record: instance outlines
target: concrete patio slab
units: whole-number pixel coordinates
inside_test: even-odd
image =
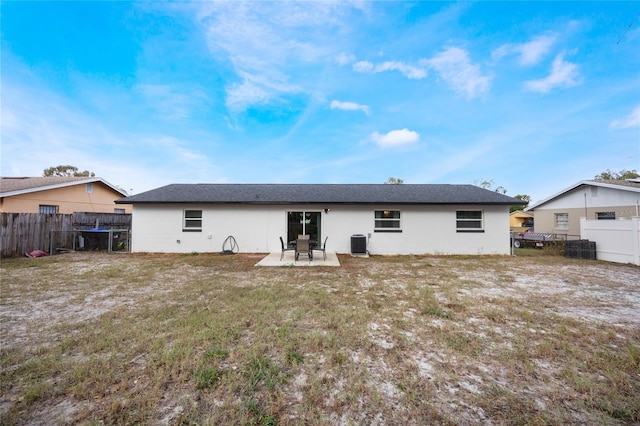
[[[257,263],[255,266],[298,266],[302,267],[307,266],[328,266],[339,267],[340,265],[338,258],[335,252],[326,252],[327,257],[325,262],[321,253],[316,253],[311,261],[305,257],[300,257],[298,261],[295,261],[295,253],[292,251],[286,251],[282,260],[280,260],[281,253],[277,252],[271,253]]]

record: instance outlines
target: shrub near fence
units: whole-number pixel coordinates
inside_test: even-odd
[[[50,251],[51,237],[52,231],[63,231],[55,234],[69,236],[62,240],[56,239],[56,247],[73,248],[73,230],[91,229],[98,226],[108,228],[130,229],[131,219],[131,214],[89,213],[59,214],[11,213],[1,213],[0,246],[0,257],[8,257],[23,256],[25,252],[35,250]]]

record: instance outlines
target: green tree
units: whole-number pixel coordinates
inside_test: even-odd
[[[476,180],[474,184],[488,190],[492,190],[499,193],[503,194],[507,194],[507,189],[502,186],[498,186],[494,188],[495,184],[493,180],[484,180],[480,181]]]
[[[530,203],[532,198],[528,195],[524,194],[518,194],[513,197],[514,198],[524,201],[522,202]],[[517,211],[515,210],[519,210],[524,206],[522,205],[511,205],[510,208],[510,212]]]
[[[402,179],[393,177],[389,177],[388,181],[383,183],[386,184],[403,184],[404,182],[404,180]]]
[[[640,174],[638,174],[637,170],[626,170],[624,169],[618,172],[612,171],[608,168],[606,171],[602,172],[594,177],[595,180],[623,180],[636,178],[640,177]]]
[[[75,177],[95,177],[95,173],[91,172],[87,170],[80,172],[77,167],[69,165],[61,165],[54,167],[49,167],[43,171],[43,176],[46,177],[58,176]]]
[[[507,194],[507,189],[502,186],[495,186],[494,180],[475,180],[474,184],[488,190],[492,190],[498,193],[503,194]],[[512,197],[526,202],[521,205],[510,205],[510,212],[512,212],[521,209],[523,205],[529,203],[531,200],[531,196],[524,194],[519,194]]]

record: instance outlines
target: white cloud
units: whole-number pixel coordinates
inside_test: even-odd
[[[580,84],[579,78],[578,65],[565,61],[561,53],[554,58],[550,75],[543,79],[526,81],[524,84],[525,88],[531,91],[546,94],[555,88],[566,88],[575,86]]]
[[[374,74],[389,71],[398,71],[407,78],[419,80],[426,78],[429,68],[437,71],[440,76],[456,93],[464,95],[468,98],[474,98],[488,91],[490,84],[490,77],[482,75],[480,67],[471,62],[466,51],[455,47],[451,47],[439,53],[430,59],[422,59],[417,66],[398,61],[387,61],[377,64],[366,61],[358,61],[353,64],[353,70],[356,72]]]
[[[330,109],[337,109],[351,111],[362,111],[369,116],[370,110],[368,106],[346,101],[347,102],[334,100],[330,104]]]
[[[376,66],[376,71],[378,72],[395,70],[398,71],[410,79],[420,79],[425,78],[427,74],[425,70],[420,68],[405,64],[401,62],[393,61],[386,61]]]
[[[610,123],[610,129],[623,129],[627,128],[640,127],[640,106],[637,106],[631,113],[624,117],[620,119],[614,120]]]
[[[367,61],[357,61],[353,66],[353,70],[357,72],[366,73],[371,73],[375,72],[375,65]]]
[[[228,97],[225,105],[233,112],[240,112],[255,104],[263,104],[291,93],[311,93],[315,90],[308,86],[313,83],[313,64],[337,58],[338,63],[348,63],[354,60],[352,56],[337,53],[335,40],[326,34],[345,25],[345,19],[353,9],[367,8],[366,4],[334,2],[293,2],[284,4],[277,2],[200,2],[198,6],[197,18],[205,34],[208,46],[212,54],[230,63],[240,80],[226,87]]]
[[[356,57],[352,54],[350,54],[340,53],[336,59],[336,64],[337,62],[340,66],[344,66],[355,61]]]
[[[226,104],[228,109],[232,111],[242,111],[251,105],[262,104],[266,103],[273,96],[271,91],[268,91],[264,85],[256,83],[251,75],[245,74],[243,82],[233,84],[227,88],[227,95]]]
[[[227,97],[226,104],[228,109],[233,112],[243,111],[252,105],[262,105],[283,94],[301,93],[304,89],[297,85],[289,83],[286,76],[276,73],[271,73],[271,75],[256,75],[244,72],[238,72],[242,78],[241,82],[230,85],[227,89]]]
[[[398,130],[393,130],[385,134],[381,134],[375,130],[369,137],[369,140],[374,143],[383,148],[393,147],[406,145],[414,143],[419,140],[420,136],[417,132],[409,130],[405,128]]]
[[[535,65],[548,53],[556,42],[557,38],[556,36],[548,35],[541,35],[534,38],[530,42],[519,44],[505,44],[496,49],[492,53],[492,57],[495,59],[500,59],[507,55],[514,54],[519,55],[518,62],[524,66]]]
[[[379,73],[389,71],[398,71],[406,77],[410,79],[422,79],[426,77],[427,73],[425,69],[421,68],[401,62],[395,61],[386,61],[379,64],[374,64],[367,61],[358,61],[353,66],[353,70],[357,72],[366,73]]]
[[[490,84],[490,77],[482,75],[480,67],[471,62],[466,51],[456,47],[451,47],[430,59],[422,61],[427,65],[438,72],[444,81],[458,94],[464,95],[468,98],[474,98],[481,95],[489,90]]]

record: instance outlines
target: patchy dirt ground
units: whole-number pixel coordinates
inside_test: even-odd
[[[190,263],[189,257],[169,257],[170,269],[148,268],[158,257],[75,253],[44,260],[10,260],[2,265],[0,313],[3,380],[0,411],[6,422],[30,424],[114,422],[128,424],[103,407],[117,403],[106,396],[88,398],[66,393],[73,387],[30,395],[27,379],[16,372],[78,331],[73,326],[95,322],[124,308],[186,306],[173,292],[209,274],[223,285],[241,288],[275,288],[284,278],[301,291],[321,291],[334,305],[342,303],[363,314],[348,321],[362,321],[364,341],[355,333],[353,341],[336,345],[337,352],[323,352],[330,343],[317,343],[329,334],[341,338],[339,319],[326,328],[321,312],[304,324],[307,335],[313,335],[303,354],[305,360],[280,387],[282,403],[277,410],[264,403],[262,416],[247,417],[249,424],[271,419],[281,424],[420,424],[424,422],[483,424],[517,423],[533,414],[532,423],[592,423],[624,424],[640,421],[640,396],[628,393],[640,391],[640,365],[632,365],[623,378],[612,380],[607,366],[581,371],[578,364],[589,360],[589,353],[606,341],[608,358],[616,355],[616,345],[632,354],[620,362],[640,363],[640,267],[599,262],[490,257],[486,258],[426,257],[353,259],[341,256],[342,267],[315,270],[299,268],[252,268],[261,257],[242,254],[224,261]],[[222,417],[210,413],[230,403],[219,389],[199,396],[194,386],[167,386],[144,419],[150,423],[173,424],[195,419],[199,423],[213,423]],[[610,387],[622,386],[623,406],[610,408],[613,402],[586,402],[600,387],[591,380]],[[226,359],[218,368],[231,376],[239,364]],[[84,359],[94,356],[63,349],[60,356]],[[129,362],[147,367],[150,357],[142,352]],[[66,374],[53,368],[49,382]],[[575,347],[564,347],[562,340],[576,340]],[[364,371],[355,380],[349,371]],[[567,367],[563,356],[575,357]],[[559,328],[560,317],[571,320]],[[255,397],[259,406],[268,397]],[[601,337],[594,330],[608,330]],[[233,420],[247,419],[238,414]]]

